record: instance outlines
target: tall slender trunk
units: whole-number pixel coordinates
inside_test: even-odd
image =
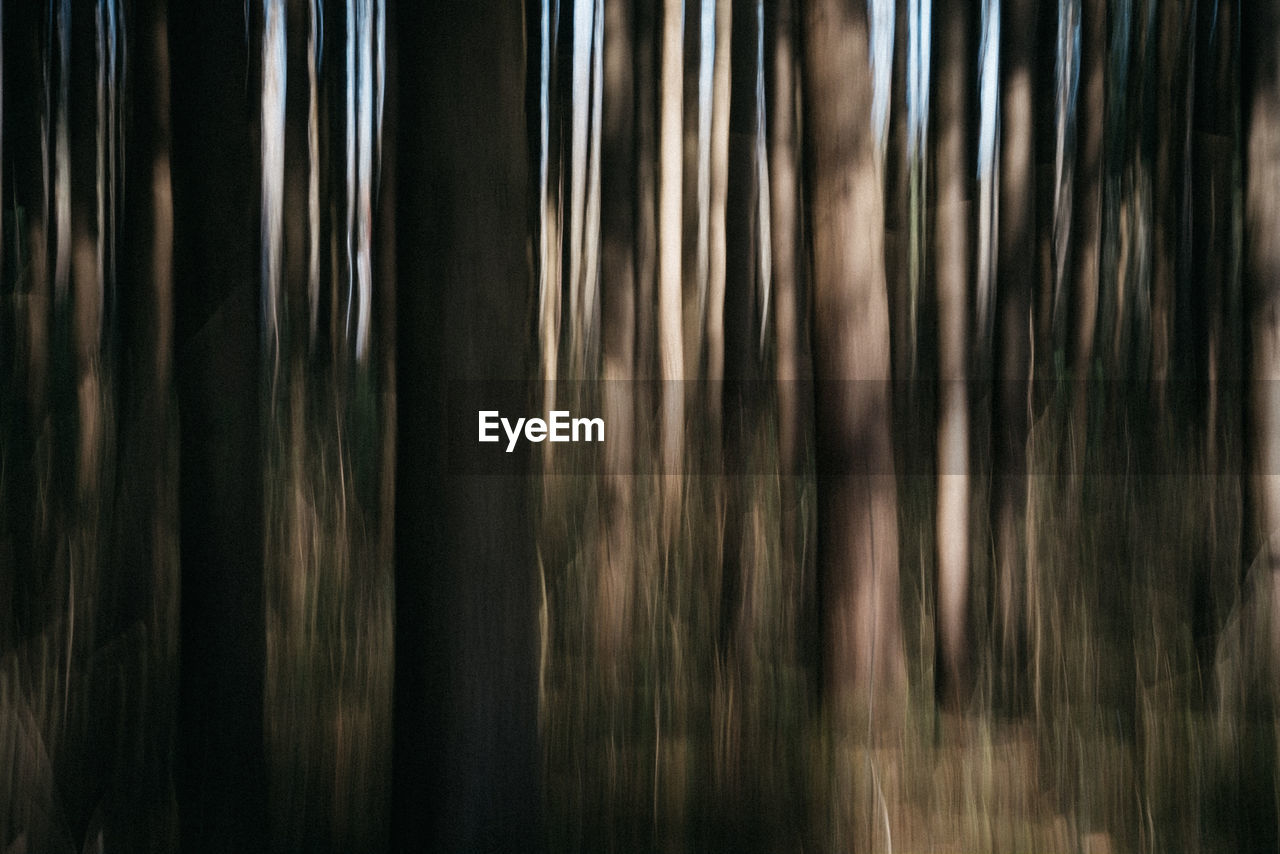
[[[1088,446],[1088,389],[1092,368],[1101,276],[1103,149],[1105,122],[1105,72],[1107,48],[1106,0],[1085,0],[1082,7],[1080,91],[1077,109],[1077,155],[1075,163],[1072,214],[1070,280],[1073,290],[1073,332],[1071,356],[1072,386],[1072,424],[1068,447],[1072,455],[1069,472],[1074,476],[1083,473]],[[1078,486],[1073,486],[1073,500],[1079,500]]]
[[[1203,402],[1201,433],[1205,472],[1211,476],[1204,541],[1205,556],[1196,575],[1193,630],[1204,663],[1212,649],[1213,639],[1228,610],[1237,581],[1216,568],[1230,565],[1233,555],[1222,548],[1227,542],[1219,512],[1225,480],[1217,475],[1235,470],[1240,460],[1229,460],[1240,423],[1231,408],[1238,384],[1237,336],[1229,321],[1230,306],[1237,301],[1233,293],[1236,261],[1235,212],[1238,94],[1235,69],[1235,43],[1239,12],[1235,1],[1198,4],[1196,85],[1192,144],[1193,158],[1207,167],[1193,171],[1193,281],[1202,284],[1193,291],[1199,302],[1194,313],[1201,319],[1198,346],[1201,354],[1197,380],[1198,398]]]
[[[1028,389],[1030,350],[1030,296],[1036,280],[1034,261],[1036,256],[1032,82],[1032,50],[1035,44],[1037,8],[1034,0],[1014,0],[1001,6],[1000,108],[999,221],[997,260],[994,411],[992,418],[993,470],[992,493],[996,572],[996,643],[1004,702],[1014,702],[1019,693],[1028,631],[1026,610],[1031,596],[1024,525],[1027,485]]]
[[[631,566],[635,533],[631,522],[634,420],[636,231],[634,201],[636,196],[635,123],[631,4],[628,0],[615,0],[606,6],[604,25],[604,83],[601,181],[603,266],[607,274],[602,279],[603,372],[602,413],[610,432],[605,451],[605,487],[602,574],[597,600],[598,641],[603,661],[617,661],[628,633],[634,579]]]
[[[1187,118],[1185,111],[1187,84],[1187,0],[1159,3],[1157,22],[1155,124],[1153,178],[1154,235],[1152,251],[1151,371],[1157,408],[1163,411],[1173,375],[1175,350],[1175,313],[1180,283],[1185,273],[1181,259],[1183,239],[1182,216],[1182,181],[1184,173],[1183,153]]]
[[[636,80],[635,98],[636,196],[635,202],[636,282],[635,357],[638,376],[647,381],[657,377],[657,315],[658,235],[657,212],[658,178],[658,105],[656,96],[658,79],[656,41],[658,17],[654,4],[642,3],[636,6],[634,15],[635,57],[634,75]],[[646,382],[636,390],[644,396],[636,400],[640,411],[656,412],[658,399],[646,400],[651,391],[651,383]],[[651,442],[658,438],[649,433]]]
[[[818,556],[823,617],[823,689],[829,708],[839,717],[849,714],[869,716],[875,725],[895,724],[907,681],[899,601],[896,489],[892,456],[889,327],[883,253],[884,205],[877,156],[869,119],[872,94],[865,9],[855,3],[852,11],[835,0],[811,0],[804,9],[804,53],[805,143],[808,156],[807,195],[810,206],[813,277],[813,354],[815,375],[818,490]]]
[[[775,313],[775,377],[777,401],[778,460],[782,500],[780,527],[781,564],[788,601],[796,605],[803,596],[799,547],[801,540],[799,505],[800,501],[800,478],[806,425],[802,401],[802,379],[808,375],[808,358],[802,351],[802,314],[804,309],[800,287],[800,254],[797,98],[795,0],[781,0],[766,6],[766,44],[771,46],[767,66],[769,187],[771,204],[772,278]]]
[[[733,0],[716,0],[716,6],[709,189],[709,253],[706,323],[706,362],[708,433],[717,443],[721,433],[723,381],[725,374],[725,315],[727,249],[726,225],[729,165],[730,131],[731,36],[733,21]]]
[[[724,464],[730,475],[744,473],[754,424],[757,420],[755,388],[760,378],[757,287],[758,263],[757,199],[759,190],[755,144],[759,116],[756,96],[758,19],[755,0],[737,0],[733,3],[732,68],[729,106],[727,202],[725,212],[724,373],[723,420]],[[732,645],[745,652],[744,644],[753,630],[749,616],[753,606],[749,599],[752,583],[752,557],[744,545],[744,527],[749,507],[746,490],[731,488],[727,500],[721,628],[733,634]]]
[[[938,367],[939,393],[937,439],[938,468],[936,530],[937,570],[937,615],[939,647],[939,698],[958,707],[968,690],[969,502],[969,421],[968,362],[970,283],[973,270],[974,152],[975,79],[971,50],[975,11],[971,2],[954,2],[934,12],[934,40],[938,54],[938,72],[934,82],[936,192],[935,263],[938,310]]]
[[[683,0],[664,0],[661,19],[659,106],[658,227],[657,315],[659,376],[662,382],[662,406],[660,419],[663,521],[664,537],[671,538],[678,524],[684,444],[684,387],[685,373],[682,314],[682,269],[683,83],[684,17]]]
[[[896,0],[894,34],[890,75],[890,96],[883,161],[885,197],[885,267],[890,317],[891,366],[893,374],[893,405],[899,411],[907,411],[912,402],[912,373],[915,361],[911,291],[913,250],[911,239],[913,157],[909,149],[910,124],[908,55],[909,49],[908,0]],[[896,430],[894,436],[896,460],[900,463],[909,457],[914,431]]]

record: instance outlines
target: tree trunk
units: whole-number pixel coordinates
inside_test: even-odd
[[[605,448],[602,575],[597,599],[598,643],[602,662],[617,661],[627,637],[634,580],[631,565],[635,534],[631,520],[632,497],[635,348],[635,223],[636,171],[633,97],[634,93],[631,6],[630,0],[615,0],[606,6],[604,25],[604,83],[601,181],[603,266],[607,274],[602,277],[603,364],[602,413],[610,432]]]
[[[669,542],[679,524],[680,478],[683,464],[684,394],[685,367],[683,354],[682,297],[682,267],[683,85],[683,0],[665,0],[661,17],[658,198],[658,354],[662,401],[660,420],[663,522],[662,531]]]
[[[1227,542],[1219,512],[1224,472],[1236,470],[1240,460],[1229,460],[1240,423],[1232,409],[1239,380],[1238,332],[1229,322],[1230,307],[1238,302],[1234,292],[1235,230],[1235,171],[1238,140],[1235,38],[1238,14],[1235,1],[1198,5],[1196,87],[1192,142],[1194,159],[1206,167],[1192,171],[1193,212],[1193,281],[1203,283],[1192,292],[1198,301],[1193,313],[1200,318],[1198,396],[1202,403],[1201,433],[1205,472],[1211,476],[1204,541],[1205,556],[1196,574],[1193,604],[1193,631],[1202,662],[1207,665],[1217,630],[1230,608],[1236,577],[1219,569],[1231,565],[1234,555],[1222,548]]]
[[[730,476],[745,474],[753,426],[758,421],[756,389],[759,380],[758,225],[758,202],[759,186],[756,153],[756,132],[760,119],[756,96],[758,20],[755,0],[734,0],[729,108],[727,201],[725,209],[724,351],[723,428],[724,467]],[[745,479],[731,479],[726,498],[721,627],[723,643],[735,649],[742,664],[753,628],[750,616],[754,606],[750,599],[754,569],[752,550],[745,545],[744,535],[750,500]]]
[[[1241,2],[1241,100],[1244,170],[1243,274],[1247,332],[1246,459],[1247,463],[1246,518],[1251,523],[1244,531],[1245,562],[1253,576],[1244,587],[1258,597],[1258,602],[1241,602],[1242,632],[1235,640],[1238,660],[1218,672],[1220,697],[1243,699],[1236,762],[1256,782],[1239,786],[1235,812],[1241,831],[1240,850],[1275,850],[1277,846],[1276,757],[1273,736],[1278,695],[1276,674],[1280,672],[1280,196],[1275,192],[1280,183],[1280,48],[1280,2]],[[1250,647],[1257,652],[1258,668],[1245,680],[1240,679]],[[1232,649],[1225,639],[1220,649]]]
[[[266,850],[266,790],[263,751],[263,696],[264,638],[260,370],[262,363],[259,282],[259,187],[256,173],[257,67],[245,38],[242,8],[194,4],[174,8],[169,31],[172,61],[174,249],[175,305],[175,372],[181,429],[181,730],[179,794],[183,851]]]
[[[501,454],[497,474],[476,474],[483,460],[471,433],[477,408],[521,410],[532,403],[520,382],[530,372],[533,286],[527,246],[532,234],[530,149],[525,120],[524,23],[520,5],[487,6],[458,0],[397,6],[398,81],[407,96],[399,100],[397,151],[416,153],[397,162],[398,332],[398,425],[396,527],[396,668],[393,740],[393,846],[398,850],[480,851],[538,850],[543,844],[536,719],[535,565],[526,493],[528,453]]]
[[[1155,125],[1153,177],[1153,212],[1151,344],[1151,373],[1158,412],[1163,412],[1172,376],[1174,352],[1175,308],[1182,274],[1181,247],[1183,241],[1182,208],[1183,149],[1185,145],[1187,72],[1186,37],[1187,17],[1183,0],[1159,3],[1157,23]]]
[[[1247,4],[1242,7],[1243,52],[1245,57],[1243,103],[1245,126],[1245,280],[1247,289],[1249,328],[1249,405],[1251,498],[1263,569],[1270,581],[1260,589],[1270,589],[1272,599],[1271,637],[1258,639],[1269,647],[1273,667],[1280,667],[1280,619],[1276,619],[1280,602],[1280,198],[1274,190],[1280,183],[1280,50],[1280,8],[1273,2]]]
[[[870,122],[871,84],[865,11],[856,3],[852,12],[837,0],[812,0],[805,5],[804,54],[805,139],[809,165],[807,186],[812,222],[813,308],[813,354],[815,375],[818,490],[818,560],[823,617],[823,689],[829,709],[847,723],[868,715],[877,726],[897,724],[906,685],[905,658],[899,609],[897,515],[891,434],[889,323],[883,255],[884,213],[881,180]]]
[[[1075,478],[1083,473],[1088,449],[1088,386],[1092,370],[1094,337],[1097,325],[1101,267],[1103,148],[1105,124],[1105,72],[1107,49],[1106,0],[1086,0],[1082,7],[1080,90],[1077,112],[1077,153],[1075,164],[1070,251],[1070,281],[1073,288],[1073,309],[1071,433],[1068,437],[1073,504],[1080,499],[1079,485]]]
[[[970,282],[973,272],[973,231],[975,156],[973,116],[976,90],[971,50],[975,11],[972,3],[954,2],[934,12],[934,40],[938,53],[938,72],[934,79],[936,189],[938,194],[935,231],[939,393],[937,439],[938,468],[936,524],[938,673],[940,701],[958,708],[969,689],[968,659],[969,533],[969,424],[968,361]]]
[[[733,0],[716,0],[715,43],[713,82],[709,202],[709,240],[708,287],[706,322],[706,363],[708,430],[713,442],[718,443],[721,433],[723,380],[725,375],[725,315],[727,250],[726,245],[726,209],[728,190],[730,131],[731,38],[733,18]],[[712,452],[719,453],[719,448],[711,448]]]
[[[176,844],[169,821],[178,660],[178,450],[173,390],[173,287],[174,219],[170,140],[169,45],[165,7],[161,0],[150,0],[137,10],[139,22],[129,53],[133,75],[131,123],[127,128],[126,180],[135,175],[124,194],[120,241],[120,314],[122,411],[116,505],[123,517],[119,523],[119,626],[146,625],[146,666],[161,678],[143,677],[139,692],[145,709],[143,770],[131,796],[138,799],[140,821],[130,845],[135,850],[157,850]]]
[[[777,402],[778,460],[781,491],[780,543],[782,572],[788,601],[797,609],[806,589],[802,575],[800,491],[806,428],[804,380],[808,375],[808,359],[802,339],[804,305],[801,292],[798,150],[796,55],[796,20],[794,0],[784,0],[766,5],[766,45],[772,47],[767,63],[769,159],[772,260],[772,280],[775,314],[775,375]],[[793,619],[803,622],[802,611],[796,610]]]
[[[1031,292],[1036,282],[1035,202],[1032,85],[1032,49],[1036,42],[1036,5],[1034,0],[1014,0],[1001,8],[999,219],[996,307],[994,411],[992,421],[993,468],[992,495],[995,537],[996,587],[996,642],[1000,683],[1005,702],[1013,701],[1018,692],[1028,630],[1026,610],[1030,597],[1024,524],[1027,483],[1026,444],[1029,430],[1027,388],[1030,353],[1029,317]]]

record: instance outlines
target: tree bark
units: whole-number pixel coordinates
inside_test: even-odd
[[[971,45],[975,14],[972,2],[953,2],[935,11],[933,35],[938,57],[938,72],[934,79],[936,185],[938,198],[935,217],[936,291],[938,306],[938,364],[939,394],[937,437],[938,470],[936,527],[937,595],[937,635],[939,642],[939,700],[956,708],[964,701],[969,687],[968,634],[969,562],[969,420],[968,361],[970,282],[973,275],[975,146],[972,121],[976,93]]]
[[[804,87],[813,277],[813,354],[815,375],[818,490],[818,561],[823,618],[823,690],[828,707],[839,720],[854,721],[868,715],[877,728],[897,724],[906,685],[905,661],[899,605],[897,520],[891,433],[889,323],[883,255],[884,204],[870,119],[871,89],[865,8],[829,0],[810,0],[804,14]]]
[[[610,432],[605,449],[605,486],[602,573],[597,599],[598,643],[602,662],[618,661],[628,633],[634,576],[631,566],[635,534],[631,520],[632,497],[635,348],[635,215],[636,181],[634,92],[631,7],[629,0],[615,0],[606,6],[604,25],[604,83],[601,181],[603,266],[607,274],[602,279],[603,360],[602,414]]]
[[[1030,597],[1024,525],[1027,484],[1026,446],[1029,428],[1027,386],[1030,355],[1030,298],[1036,280],[1034,260],[1036,256],[1032,80],[1032,49],[1036,42],[1036,5],[1034,0],[1014,0],[1001,8],[999,219],[997,262],[995,352],[992,433],[993,472],[992,493],[996,572],[996,651],[1004,702],[1011,702],[1018,692],[1028,630],[1026,610]]]
[[[1271,637],[1258,639],[1268,647],[1273,668],[1280,666],[1280,619],[1275,618],[1280,600],[1280,198],[1274,190],[1280,183],[1280,52],[1276,48],[1280,35],[1280,4],[1269,2],[1242,5],[1243,64],[1243,107],[1245,126],[1245,194],[1244,271],[1248,302],[1249,342],[1249,412],[1250,494],[1262,569],[1268,581],[1259,589],[1270,591],[1272,606]]]
[[[479,851],[539,850],[544,844],[538,758],[534,556],[526,493],[528,453],[503,454],[499,474],[478,476],[479,452],[471,440],[476,407],[518,410],[531,404],[522,382],[530,373],[533,285],[528,253],[532,232],[530,149],[525,120],[524,22],[520,5],[445,1],[395,6],[399,86],[412,96],[399,99],[397,151],[416,153],[397,161],[398,333],[398,419],[396,526],[396,669],[393,735],[393,846],[396,850]],[[447,449],[451,428],[468,433]]]
[[[662,494],[664,535],[669,541],[678,526],[680,495],[679,475],[683,466],[684,392],[682,383],[686,379],[682,335],[682,276],[683,76],[683,0],[665,0],[661,17],[658,198],[658,347],[659,375],[662,382],[661,439],[661,466],[664,477]]]
[[[178,787],[182,848],[187,851],[266,850],[266,790],[263,751],[263,692],[264,638],[260,369],[262,364],[259,282],[259,190],[256,164],[257,66],[245,38],[242,8],[194,4],[171,9],[169,37],[172,48],[174,276],[184,284],[175,291],[175,376],[180,416],[181,608],[180,774]]]
[[[711,128],[708,291],[706,322],[706,362],[708,433],[718,445],[721,433],[722,420],[723,381],[725,376],[725,317],[727,250],[727,205],[730,150],[730,115],[731,37],[733,21],[733,0],[716,0],[715,41],[715,55],[713,71],[713,112]]]
[[[1071,284],[1073,288],[1073,335],[1071,357],[1072,383],[1072,427],[1067,446],[1071,455],[1070,472],[1074,477],[1083,473],[1088,446],[1088,386],[1092,370],[1094,339],[1097,325],[1101,270],[1103,147],[1105,124],[1105,72],[1107,48],[1106,0],[1086,0],[1082,7],[1080,90],[1077,112],[1077,153],[1075,164],[1070,252]],[[1079,488],[1072,487],[1073,500],[1079,500]]]
[[[795,0],[781,0],[766,7],[766,23],[768,111],[768,144],[774,308],[775,376],[777,403],[778,466],[781,490],[780,547],[784,586],[798,622],[803,623],[801,604],[806,592],[801,551],[800,487],[808,417],[805,379],[809,378],[809,361],[802,335],[805,308],[801,288],[799,145],[797,115],[798,86],[796,56],[797,30]]]
[[[1173,373],[1176,301],[1185,267],[1181,262],[1184,159],[1186,116],[1187,66],[1186,34],[1188,27],[1184,1],[1159,3],[1157,22],[1155,124],[1153,179],[1153,211],[1151,341],[1151,373],[1158,412],[1163,412]]]

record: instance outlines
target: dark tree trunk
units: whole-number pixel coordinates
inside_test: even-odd
[[[1239,799],[1234,806],[1242,838],[1238,840],[1240,850],[1271,851],[1277,847],[1275,712],[1277,697],[1276,673],[1280,671],[1280,621],[1276,604],[1280,601],[1280,196],[1276,192],[1280,176],[1280,3],[1269,1],[1241,3],[1241,105],[1243,125],[1244,217],[1243,271],[1247,328],[1246,460],[1248,477],[1246,495],[1245,566],[1252,566],[1248,590],[1262,602],[1241,604],[1243,635],[1237,638],[1239,660],[1218,672],[1220,698],[1239,697],[1237,708],[1244,711],[1236,758]],[[1250,645],[1261,653],[1262,667],[1247,672],[1244,652]],[[1270,617],[1249,621],[1248,614],[1269,613]]]
[[[164,850],[176,844],[170,811],[178,670],[178,450],[173,390],[173,202],[171,172],[169,44],[165,4],[159,0],[140,3],[129,52],[132,108],[124,136],[128,144],[119,241],[120,416],[117,487],[117,578],[113,584],[119,630],[133,631],[141,627],[147,671],[134,676],[137,699],[142,705],[141,764],[124,800],[130,821],[121,828],[132,834],[125,845],[133,850]]]
[[[1093,365],[1094,339],[1097,326],[1101,271],[1102,203],[1106,90],[1105,72],[1107,48],[1107,5],[1105,0],[1086,0],[1082,7],[1080,90],[1077,111],[1077,153],[1075,164],[1070,252],[1070,266],[1073,308],[1071,366],[1073,385],[1071,434],[1067,441],[1071,475],[1079,475],[1083,470],[1088,449],[1088,387]]]
[[[1199,320],[1196,398],[1201,405],[1199,425],[1206,473],[1213,475],[1238,470],[1240,459],[1228,459],[1238,445],[1240,420],[1234,406],[1239,390],[1239,330],[1231,323],[1232,306],[1237,304],[1234,269],[1237,258],[1234,217],[1236,197],[1237,111],[1236,36],[1239,9],[1233,0],[1198,4],[1196,86],[1192,139],[1193,160],[1204,165],[1192,173],[1193,246],[1192,251],[1194,314]],[[1218,627],[1222,625],[1236,589],[1234,575],[1220,570],[1233,564],[1235,541],[1228,550],[1220,510],[1223,479],[1215,477],[1208,495],[1203,559],[1198,561],[1193,592],[1193,632],[1202,663],[1208,665]]]
[[[532,278],[529,262],[532,204],[525,113],[524,25],[520,6],[447,1],[397,6],[398,82],[405,96],[399,99],[397,151],[415,153],[398,159],[398,423],[396,541],[396,672],[394,722],[393,846],[397,851],[535,851],[543,846],[536,719],[535,567],[526,490],[527,454],[502,455],[503,473],[483,477],[469,471],[476,408],[519,409],[529,405],[520,382],[529,372]],[[466,433],[447,451],[447,418]]]
[[[723,430],[724,465],[729,475],[745,474],[753,426],[759,420],[757,388],[762,377],[760,360],[759,245],[759,191],[756,144],[760,116],[756,97],[758,20],[755,0],[735,0],[732,7],[731,72],[729,111],[728,177],[725,213],[724,357]],[[744,545],[744,534],[749,504],[748,490],[737,488],[745,482],[733,479],[727,495],[721,625],[723,643],[741,656],[746,653],[753,628],[750,617],[754,604],[749,600],[753,571],[751,550]]]
[[[1158,411],[1162,414],[1173,377],[1175,346],[1175,312],[1185,265],[1181,263],[1183,240],[1183,190],[1185,136],[1187,127],[1186,94],[1188,90],[1186,0],[1159,3],[1157,12],[1156,91],[1154,106],[1153,233],[1152,254],[1151,371]]]
[[[263,754],[263,675],[264,661],[260,353],[258,216],[257,77],[256,51],[245,42],[244,10],[237,5],[192,4],[174,7],[169,29],[172,63],[174,232],[175,314],[175,372],[181,429],[181,664],[179,805],[183,851],[265,851],[266,794]]]
[[[632,6],[630,0],[615,0],[604,10],[604,82],[601,179],[601,232],[603,276],[601,281],[603,360],[602,413],[610,431],[605,451],[605,460],[601,572],[596,611],[598,643],[602,662],[618,661],[628,636],[634,581],[632,562],[635,532],[631,521],[634,454],[635,370],[636,180],[634,82],[635,59],[632,46]]]
[[[1032,50],[1036,42],[1037,4],[1032,0],[1014,0],[1001,8],[999,227],[997,252],[994,383],[992,427],[992,510],[995,539],[995,636],[1000,700],[1010,704],[1020,694],[1028,631],[1026,607],[1032,592],[1028,588],[1024,517],[1026,494],[1026,445],[1028,433],[1027,386],[1030,352],[1029,316],[1032,290],[1037,281],[1034,260],[1036,256],[1032,75]]]

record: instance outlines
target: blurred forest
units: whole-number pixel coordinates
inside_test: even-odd
[[[269,851],[1278,852],[1280,847],[1280,373],[1280,0],[864,0],[538,0],[534,2],[27,0],[0,7],[0,852]],[[527,417],[561,409],[605,420],[604,444],[477,444],[477,410]]]

